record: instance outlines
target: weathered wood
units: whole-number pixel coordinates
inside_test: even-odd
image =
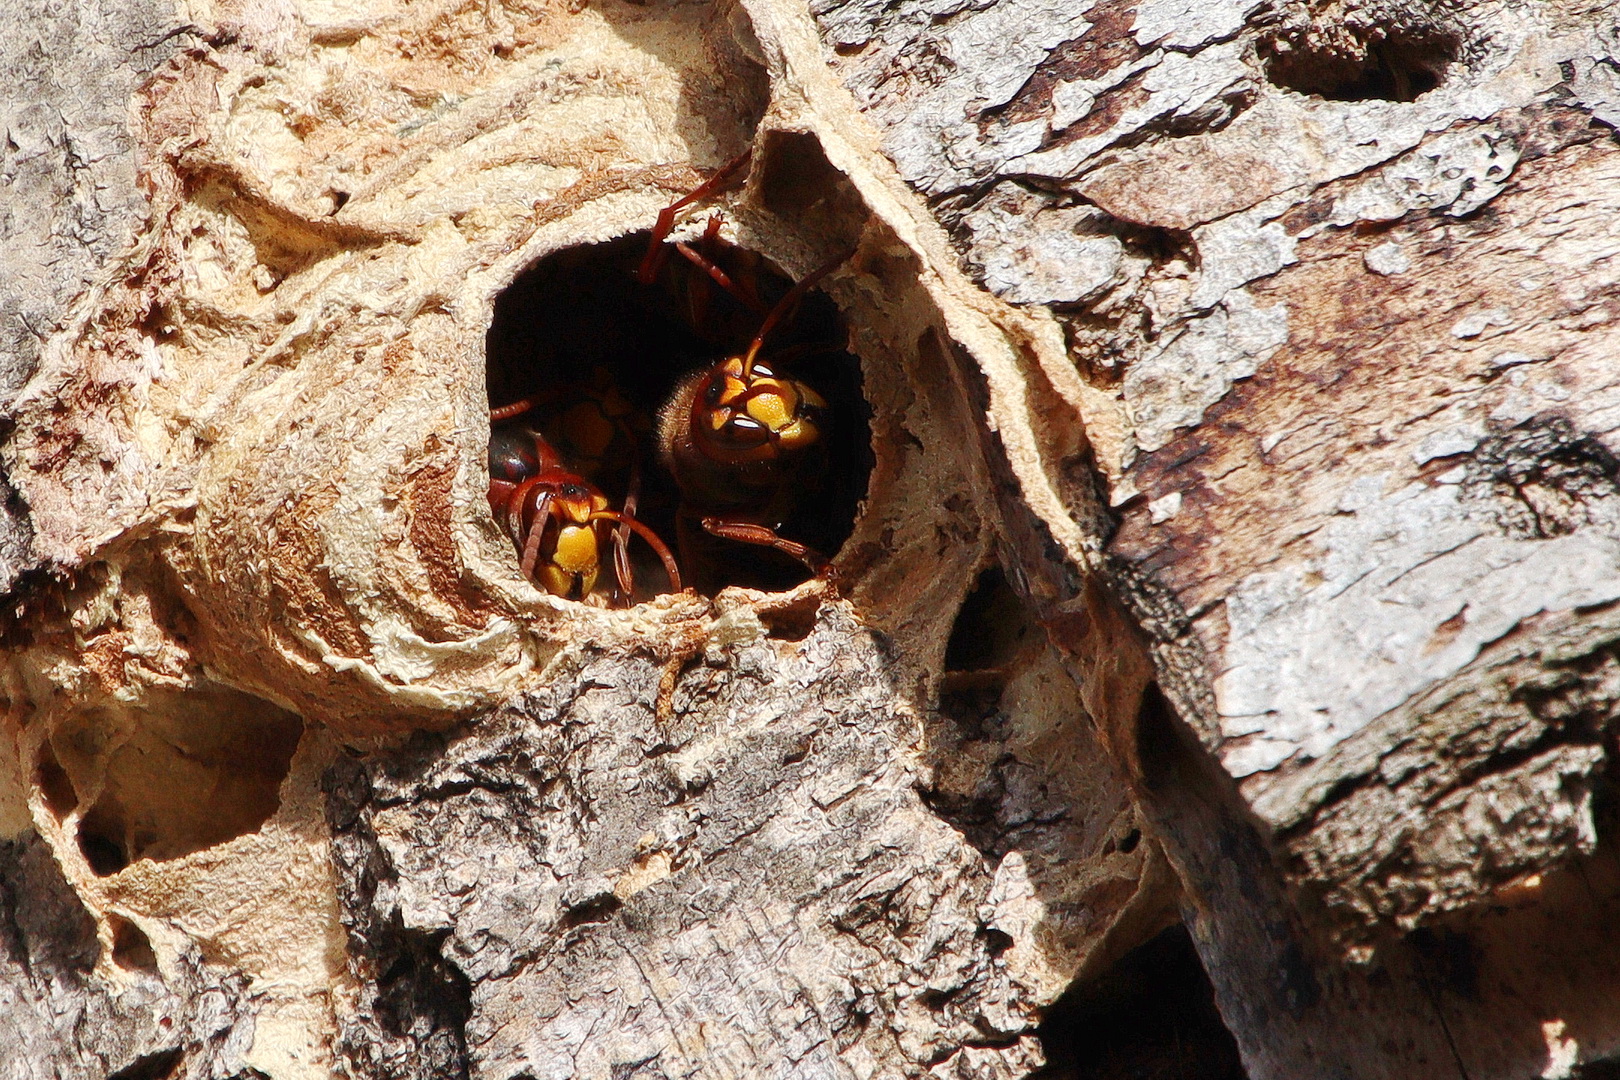
[[[35,371],[43,342],[65,328],[70,306],[132,242],[144,219],[147,204],[137,185],[134,140],[128,126],[133,90],[174,52],[185,28],[169,5],[137,3],[86,9],[67,16],[50,4],[19,2],[6,4],[8,32],[0,35],[0,77],[6,84],[5,143],[0,146],[0,183],[4,187],[5,211],[0,228],[5,254],[0,260],[0,399],[9,401]],[[32,562],[26,513],[9,482],[0,475],[0,588],[8,588]]]
[[[558,1077],[619,1074],[790,1076],[883,1072],[1019,1077],[1040,1062],[1028,1002],[1045,993],[1029,932],[1056,869],[1040,864],[1050,842],[1084,829],[1095,845],[1115,822],[1022,823],[995,872],[980,851],[918,796],[919,716],[893,710],[892,667],[875,639],[840,609],[830,607],[800,642],[784,641],[740,622],[730,642],[713,645],[677,692],[672,721],[657,718],[658,665],[587,653],[543,690],[464,732],[337,767],[330,784],[335,846],[354,951],[383,982],[343,1038],[357,1060],[390,1061],[380,1075],[440,1076],[445,1057],[431,1047],[455,1039],[472,1075]],[[1091,906],[1135,879],[1115,869],[1067,898]],[[410,948],[434,958],[432,966],[400,963]]]
[[[1383,970],[1404,964],[1390,933],[1535,892],[1550,871],[1592,873],[1592,791],[1608,768],[1610,607],[1615,595],[1611,378],[1603,361],[1612,342],[1613,33],[1583,10],[1544,7],[1531,22],[1489,6],[1350,5],[1332,15],[1238,4],[951,5],[909,9],[851,2],[815,6],[832,65],[883,130],[884,145],[909,181],[935,199],[984,284],[1016,303],[1059,305],[1073,360],[1091,387],[1086,428],[1118,519],[1107,577],[1144,621],[1173,707],[1236,783],[1212,782],[1202,809],[1177,790],[1147,794],[1194,896],[1204,954],[1254,1075],[1316,1075],[1336,1053],[1373,1075],[1529,1075],[1547,1061],[1540,1017],[1489,994],[1446,1006],[1453,1029],[1475,1023],[1517,1033],[1514,1048],[1458,1037],[1458,1051],[1416,1050],[1377,1066],[1372,1044],[1401,1025],[1380,1013],[1401,995],[1340,986],[1342,1013],[1318,1037],[1277,1028],[1262,1003],[1267,969],[1338,981],[1338,947]],[[1613,1051],[1620,1029],[1590,1016],[1562,1029],[1585,1061]],[[1253,827],[1240,880],[1230,880],[1210,846]],[[1487,920],[1465,936],[1479,963],[1506,946]],[[1597,891],[1591,918],[1612,910],[1612,893]],[[1610,953],[1601,933],[1577,945]]]
[[[203,13],[15,11],[0,60],[13,82],[0,291],[4,626],[0,902],[0,1017],[32,1040],[22,1075],[334,1076],[1026,1076],[1061,1039],[1038,1026],[1180,914],[1251,1077],[1556,1077],[1620,1051],[1620,1013],[1612,1007],[1614,855],[1597,799],[1612,775],[1617,465],[1612,372],[1618,40],[1589,10],[1488,6],[996,2],[591,4],[347,11],[295,3]],[[486,338],[496,297],[538,259],[629,234],[747,145],[756,153],[748,186],[721,199],[736,239],[793,275],[854,251],[825,282],[861,359],[874,459],[861,515],[836,561],[839,589],[671,597],[619,612],[537,594],[486,509]]]

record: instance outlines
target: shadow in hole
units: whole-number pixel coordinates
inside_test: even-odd
[[[101,775],[101,791],[78,823],[77,843],[92,871],[101,876],[117,873],[138,859],[171,860],[261,829],[280,806],[280,789],[303,733],[303,719],[259,698],[221,686],[205,686],[182,692],[155,694],[143,708],[89,710],[69,718],[51,735],[50,758],[66,776],[68,789],[90,788],[89,778]],[[42,768],[39,781],[62,786],[51,770]],[[114,746],[105,756],[84,753],[84,747]]]
[[[169,1050],[143,1055],[127,1066],[109,1075],[107,1080],[164,1080],[173,1075],[183,1061],[183,1050],[178,1047]]]
[[[1008,789],[1040,790],[1044,785],[1024,779],[1032,771],[1007,750],[1007,742],[1016,735],[1018,720],[1002,701],[1025,646],[1038,631],[998,565],[982,570],[960,607],[947,644],[938,697],[938,719],[930,740],[938,767],[937,783],[922,793],[931,809],[961,832],[972,845],[994,860],[1016,847],[1028,824],[1045,817]]]
[[[1234,1039],[1224,1025],[1215,1006],[1212,989],[1185,927],[1177,924],[1124,956],[1112,969],[1083,986],[1072,987],[1050,1009],[1038,1030],[1049,1064],[1031,1080],[1246,1080]]]
[[[111,915],[110,922],[113,932],[113,944],[112,955],[115,963],[127,970],[157,973],[158,965],[155,953],[145,933],[133,923],[121,917]]]
[[[1267,77],[1275,86],[1338,101],[1385,100],[1407,103],[1438,87],[1459,55],[1460,43],[1454,35],[1435,29],[1408,29],[1394,28],[1375,41],[1364,42],[1359,52],[1316,46],[1307,38],[1274,41],[1260,46]]]

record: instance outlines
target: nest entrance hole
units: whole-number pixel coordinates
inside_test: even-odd
[[[803,564],[770,549],[707,536],[698,529],[677,527],[682,494],[658,458],[657,415],[685,376],[746,350],[762,318],[718,288],[704,288],[701,303],[693,300],[690,277],[697,270],[672,253],[660,282],[643,286],[635,276],[650,237],[643,232],[608,242],[567,249],[540,259],[498,296],[486,342],[486,383],[492,408],[529,398],[538,405],[517,423],[541,429],[563,454],[566,465],[599,486],[616,510],[624,505],[634,467],[640,474],[636,516],[674,551],[688,583],[709,596],[730,585],[773,591],[790,588],[810,576]],[[831,558],[851,535],[872,465],[869,417],[858,358],[847,351],[847,332],[838,308],[826,294],[813,289],[771,335],[760,355],[782,374],[807,383],[827,400],[829,421],[824,427],[825,467],[799,480],[797,499],[777,532]],[[590,425],[608,411],[628,453],[584,460],[570,452],[566,418],[573,409]],[[760,255],[738,248],[729,253],[728,273],[749,274],[763,304],[773,305],[794,283]],[[667,589],[665,574],[647,544],[631,539],[638,602]],[[614,574],[606,551],[597,592],[610,591]]]

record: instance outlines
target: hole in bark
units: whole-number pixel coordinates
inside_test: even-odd
[[[131,921],[118,916],[111,916],[110,921],[113,932],[113,942],[112,955],[115,963],[126,969],[154,973],[158,970],[157,961],[149,940],[143,931]]]
[[[758,181],[765,206],[777,213],[799,210],[837,190],[843,177],[820,152],[816,138],[808,133],[773,131],[768,134],[762,155]]]
[[[929,806],[985,854],[998,858],[1008,850],[1007,772],[1019,767],[1004,745],[1009,719],[1001,704],[1012,668],[1033,625],[1027,609],[999,566],[984,568],[961,604],[946,646],[944,668],[939,687],[939,715],[949,725],[941,731],[942,768],[937,772],[935,785],[922,793]]]
[[[154,697],[144,708],[93,710],[70,719],[50,737],[59,763],[75,789],[100,791],[78,825],[78,844],[92,870],[100,876],[118,872],[137,859],[170,860],[256,830],[278,809],[280,788],[304,728],[298,717],[256,697],[220,687]]]
[[[443,957],[439,945],[444,935],[407,929],[396,922],[377,944],[376,962],[384,969],[377,982],[376,1014],[383,1029],[391,1035],[407,1037],[422,1069],[413,1075],[467,1077],[464,1028],[472,1012],[470,983],[463,973]]]
[[[1407,935],[1419,962],[1420,976],[1425,982],[1444,989],[1466,1000],[1475,1001],[1479,1000],[1479,953],[1471,937],[1467,934],[1448,929],[1434,929],[1422,927]]]
[[[759,608],[757,613],[766,630],[767,636],[775,640],[786,641],[803,641],[814,629],[821,606],[820,597],[806,596],[790,604]]]
[[[756,464],[715,472],[705,485],[689,480],[683,493],[658,446],[659,413],[695,372],[746,351],[763,318],[672,251],[658,284],[640,285],[635,274],[650,240],[645,232],[611,242],[566,250],[540,260],[498,297],[487,339],[487,384],[492,407],[527,399],[536,405],[525,416],[494,426],[491,450],[532,453],[537,430],[571,470],[596,486],[616,511],[636,489],[636,516],[674,551],[687,584],[709,595],[730,584],[777,591],[804,581],[810,573],[801,562],[769,548],[712,536],[700,523],[705,516],[772,525],[780,536],[832,557],[850,536],[873,462],[859,360],[846,351],[847,331],[836,305],[814,289],[775,330],[759,355],[784,377],[802,381],[825,399],[818,445],[801,467],[783,476]],[[732,279],[747,282],[765,308],[773,307],[793,283],[760,255],[722,242],[707,249]],[[596,575],[554,576],[551,592],[576,599],[614,589],[610,538],[601,541]],[[666,574],[650,546],[634,536],[629,543],[637,600],[668,589]],[[557,543],[555,525],[543,538],[541,564]],[[671,419],[670,432],[686,431],[685,421]],[[504,533],[507,510],[496,515]]]
[[[959,609],[945,652],[945,669],[939,683],[938,721],[930,725],[934,769],[931,783],[919,790],[927,805],[989,859],[998,860],[1012,851],[1067,845],[1078,816],[1071,801],[1072,763],[1047,753],[1048,739],[1061,743],[1063,726],[1078,719],[1078,702],[1064,700],[1061,682],[1048,682],[1040,673],[1055,661],[1026,604],[997,565],[980,572]],[[1025,693],[1039,683],[1039,693]]]
[[[129,859],[123,845],[113,838],[114,824],[93,812],[80,822],[78,842],[81,851],[92,871],[97,875],[104,876],[116,873],[128,866]]]
[[[1236,1044],[1215,1007],[1212,988],[1185,928],[1177,924],[1126,955],[1096,980],[1070,988],[1049,1010],[1038,1031],[1049,1064],[1035,1076],[1040,1080],[1245,1080]]]
[[[109,1075],[106,1080],[164,1080],[172,1075],[182,1062],[183,1051],[180,1047],[141,1056],[129,1065]]]
[[[1277,86],[1333,101],[1381,100],[1409,102],[1440,85],[1449,66],[1459,58],[1460,40],[1453,34],[1431,27],[1349,27],[1341,25],[1332,28],[1332,35],[1315,29],[1288,31],[1261,43],[1260,52],[1268,79]]]
[[[856,189],[826,158],[817,139],[808,133],[773,131],[766,135],[760,154],[756,182],[762,204],[774,214],[791,221],[802,231],[811,235],[844,238],[845,243],[853,244],[859,235],[849,224],[866,219],[867,211]]]
[[[603,893],[589,898],[565,910],[558,921],[559,929],[565,931],[584,924],[606,922],[623,906],[622,900],[611,893]]]
[[[59,819],[67,815],[77,806],[78,797],[70,778],[60,764],[50,747],[47,743],[41,750],[36,772],[36,781],[48,809]]]
[[[1150,685],[1145,692],[1137,719],[1135,737],[1137,765],[1141,781],[1149,790],[1161,790],[1172,781],[1187,758],[1187,746],[1174,710],[1157,685]]]
[[[998,671],[1006,667],[1016,657],[1032,627],[1028,611],[999,566],[993,566],[980,573],[958,612],[946,649],[945,668],[946,672],[975,672]]]

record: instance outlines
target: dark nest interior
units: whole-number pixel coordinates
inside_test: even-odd
[[[1260,53],[1272,84],[1336,101],[1383,100],[1409,102],[1438,87],[1461,53],[1461,43],[1455,35],[1432,27],[1395,27],[1348,33],[1361,39],[1350,46],[1322,47],[1305,34],[1286,35],[1260,44]]]
[[[537,407],[514,423],[541,431],[563,456],[566,467],[588,478],[621,510],[634,487],[637,519],[657,533],[675,554],[688,584],[709,595],[730,584],[769,591],[789,588],[811,576],[805,565],[775,550],[711,536],[690,524],[678,528],[681,492],[658,458],[658,413],[685,375],[746,351],[764,317],[729,295],[672,250],[655,284],[642,285],[635,272],[648,248],[648,232],[605,243],[568,249],[543,258],[519,276],[497,299],[486,341],[487,387],[492,408],[529,398]],[[809,385],[828,402],[821,438],[826,453],[792,478],[794,497],[777,533],[831,558],[853,531],[872,464],[868,407],[862,394],[860,361],[846,350],[847,334],[838,309],[825,294],[812,289],[770,335],[758,356],[778,373]],[[725,272],[748,281],[765,307],[773,307],[793,283],[758,255],[726,245],[722,251]],[[638,538],[630,541],[637,601],[667,590],[667,579],[652,549]],[[613,426],[615,449],[598,459],[570,452],[569,418],[582,418],[577,428]],[[612,555],[604,546],[598,594],[613,591]]]
[[[1114,967],[1087,985],[1071,987],[1049,1011],[1039,1033],[1050,1064],[1035,1075],[1040,1080],[1244,1080],[1245,1076],[1237,1046],[1215,1007],[1212,988],[1185,927],[1178,923],[1126,955]]]

